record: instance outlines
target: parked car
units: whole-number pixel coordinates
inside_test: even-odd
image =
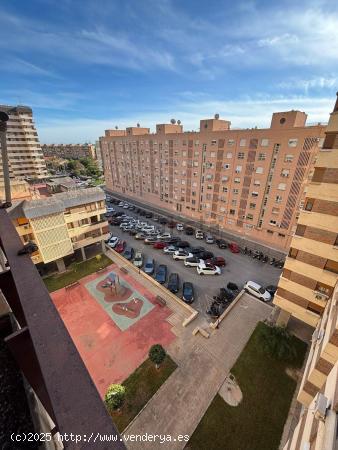
[[[124,250],[126,246],[126,241],[119,241],[115,248],[115,251],[119,253],[122,253]]]
[[[171,239],[171,234],[169,233],[164,233],[157,235],[157,239],[167,241],[165,240]]]
[[[215,241],[218,246],[220,249],[224,249],[228,247],[226,246],[228,246],[226,241],[222,239],[218,239]]]
[[[156,242],[153,244],[153,248],[156,249],[164,249],[167,245],[167,243],[162,241],[158,241],[160,242]]]
[[[132,236],[136,236],[137,233],[138,235],[138,230],[134,228],[133,227],[130,231],[129,229],[129,234]]]
[[[165,241],[169,244],[174,245],[175,245],[179,246],[181,241],[182,240],[178,237],[173,237]]]
[[[187,258],[184,261],[184,265],[188,267],[196,267],[201,263],[204,261],[198,257],[194,256],[191,257]]]
[[[117,237],[113,237],[109,240],[108,245],[108,246],[112,248],[116,248],[116,246],[117,246],[119,242],[119,238]]]
[[[132,260],[134,255],[134,249],[132,247],[128,246],[126,246],[122,254],[122,256],[128,260]]]
[[[159,223],[163,225],[167,224],[168,220],[167,222],[167,219],[162,217],[162,218],[159,219]]]
[[[182,299],[187,303],[192,303],[194,300],[194,291],[193,284],[189,282],[185,282],[183,283],[182,294]]]
[[[175,228],[176,224],[174,221],[171,221],[167,224],[168,228]]]
[[[214,242],[214,237],[211,235],[207,235],[205,239],[206,243],[209,244],[213,244]]]
[[[146,234],[141,232],[142,233],[138,232],[135,236],[135,239],[138,240],[143,240],[147,238]]]
[[[153,213],[149,212],[146,212],[145,217],[148,218],[152,218],[153,217]]]
[[[136,251],[134,258],[133,263],[136,267],[141,268],[143,264],[143,257],[142,252],[138,250],[139,251]]]
[[[176,227],[177,231],[183,231],[184,229],[183,224],[179,223],[175,225],[177,226]]]
[[[224,258],[217,256],[219,257],[214,257],[210,259],[209,258],[206,262],[209,264],[216,265],[214,266],[222,267],[226,266],[226,262]]]
[[[169,277],[168,286],[168,290],[172,292],[173,293],[177,293],[179,290],[179,275],[176,273],[171,273]]]
[[[210,259],[214,257],[214,254],[211,252],[208,251],[204,251],[200,253],[199,256],[201,259],[206,260]]]
[[[181,249],[182,248],[190,247],[190,246],[189,242],[185,241],[180,241],[179,243],[178,241],[178,245]]]
[[[198,239],[204,239],[204,234],[202,230],[196,230],[195,234],[195,238]]]
[[[185,234],[188,235],[192,235],[194,234],[194,230],[193,228],[188,226],[188,227],[185,228]]]
[[[219,275],[221,274],[221,270],[218,266],[210,265],[204,262],[201,262],[197,267],[197,273],[200,275]]]
[[[105,243],[108,243],[111,238],[113,237],[112,232],[109,232],[107,239],[105,239]]]
[[[158,222],[159,221],[159,217],[158,216],[154,216],[153,219],[153,221]]]
[[[167,246],[163,249],[165,254],[171,254],[175,253],[176,250],[177,252],[177,247],[173,245],[168,245],[170,246]]]
[[[115,208],[111,207],[107,207],[106,210],[107,213],[111,213],[115,212]]]
[[[124,202],[120,201],[118,204],[119,207],[123,207],[124,206]]]
[[[111,225],[116,226],[121,224],[121,219],[119,218],[112,218],[109,222]]]
[[[277,290],[277,286],[273,285],[270,285],[266,287],[265,290],[270,293],[271,296],[273,297],[275,294]]]
[[[190,253],[184,250],[181,249],[176,251],[175,252],[173,255],[173,259],[176,260],[185,260],[186,258],[190,258],[194,256]]]
[[[151,275],[154,273],[155,264],[154,263],[154,259],[152,258],[148,258],[145,263],[144,268],[145,269],[143,269],[146,274]]]
[[[156,281],[161,284],[163,284],[166,282],[167,274],[167,266],[165,265],[159,265],[156,270],[155,277]]]
[[[262,300],[265,302],[267,302],[271,300],[271,294],[265,289],[262,286],[255,282],[251,281],[247,281],[244,286],[244,290],[257,298]]]
[[[235,243],[230,243],[229,246],[229,250],[233,253],[239,253],[240,251],[239,246]]]
[[[157,238],[155,237],[150,236],[148,237],[144,240],[144,242],[145,244],[150,245],[151,245],[157,242]]]

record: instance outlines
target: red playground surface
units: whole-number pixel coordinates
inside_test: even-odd
[[[167,307],[159,306],[155,301],[155,296],[134,279],[131,274],[122,274],[119,270],[119,277],[131,286],[151,303],[154,307],[129,328],[123,331],[117,326],[105,310],[86,288],[86,284],[98,278],[102,278],[102,274],[92,274],[80,280],[78,285],[67,289],[63,288],[51,294],[53,300],[101,396],[103,397],[108,386],[112,383],[119,383],[126,379],[147,357],[150,346],[159,343],[166,347],[175,339],[175,335],[171,332],[171,326],[165,319],[173,312]],[[107,273],[118,268],[113,265],[107,268]]]

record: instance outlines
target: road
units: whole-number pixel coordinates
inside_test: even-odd
[[[198,240],[193,236],[188,236],[183,232],[179,232],[175,229],[172,230],[159,224],[151,219],[146,219],[133,211],[127,210],[112,204],[116,211],[122,211],[130,216],[141,219],[176,236],[180,236],[182,240],[188,241],[192,247],[203,246],[206,250],[210,250],[216,256],[223,256],[227,262],[226,266],[221,268],[222,274],[219,276],[208,275],[200,276],[194,267],[189,268],[184,265],[183,261],[174,261],[171,255],[167,255],[161,250],[155,249],[150,245],[145,245],[143,241],[136,240],[126,232],[124,232],[117,226],[110,226],[110,230],[112,234],[126,241],[135,250],[141,250],[145,260],[148,257],[153,257],[155,261],[155,265],[163,264],[167,265],[168,271],[168,278],[170,273],[178,273],[180,278],[180,290],[177,296],[182,297],[182,285],[183,281],[188,281],[193,283],[195,291],[195,300],[192,306],[204,315],[207,308],[212,301],[212,297],[218,294],[220,288],[225,287],[229,281],[236,283],[240,288],[249,280],[254,281],[264,286],[277,284],[282,270],[262,262],[243,254],[233,254],[227,249],[219,249],[216,244],[207,244],[202,240]]]

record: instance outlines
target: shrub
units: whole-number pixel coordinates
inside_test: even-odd
[[[113,384],[111,385],[110,385],[105,395],[105,399],[104,400],[107,408],[109,412],[115,411],[121,407],[124,401],[125,395],[125,387],[119,384]]]
[[[156,366],[156,368],[159,368],[160,365],[164,360],[166,356],[166,352],[164,348],[159,344],[156,344],[152,346],[149,351],[149,358]]]
[[[282,326],[272,325],[264,328],[261,335],[262,345],[263,350],[267,353],[272,357],[278,360],[285,360],[283,361],[293,360],[296,356],[296,351],[292,343],[292,337],[286,327]]]

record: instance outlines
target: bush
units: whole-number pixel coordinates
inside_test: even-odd
[[[115,411],[121,407],[124,401],[125,395],[125,387],[119,384],[113,384],[111,385],[110,385],[105,395],[105,399],[104,400],[107,408],[109,412]]]
[[[292,344],[292,337],[287,329],[283,326],[276,326],[268,326],[264,328],[262,333],[261,338],[263,350],[267,353],[272,357],[278,360],[288,361],[292,360],[297,356],[296,353],[295,348]]]
[[[164,360],[166,356],[166,352],[163,347],[159,344],[156,344],[152,346],[149,351],[149,358],[156,366],[157,369],[159,366]]]

